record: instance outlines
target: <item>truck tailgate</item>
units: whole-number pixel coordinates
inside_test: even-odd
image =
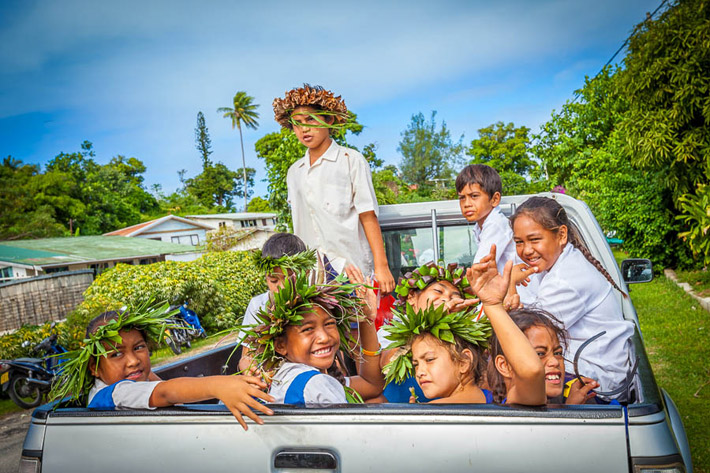
[[[411,472],[500,471],[592,471],[596,472],[629,471],[625,421],[620,407],[588,407],[537,410],[495,406],[398,405],[370,406],[320,409],[276,408],[276,416],[264,417],[265,425],[250,424],[249,432],[244,432],[233,417],[214,406],[197,406],[153,412],[86,412],[80,416],[58,411],[48,416],[42,463],[43,471],[59,472],[100,471],[211,472],[326,471],[358,472],[399,471]],[[81,445],[81,462],[76,459],[77,445]],[[71,457],[61,452],[74,452]]]

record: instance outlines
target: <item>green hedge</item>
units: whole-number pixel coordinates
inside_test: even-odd
[[[265,290],[264,277],[257,271],[249,252],[225,252],[207,253],[198,260],[187,262],[168,261],[142,266],[135,266],[120,264],[111,270],[102,273],[84,293],[85,301],[68,317],[67,324],[68,337],[73,348],[83,339],[85,328],[89,320],[104,311],[120,309],[129,302],[134,304],[149,301],[179,303],[189,300],[191,309],[199,315],[204,328],[208,331],[228,329],[239,323],[252,296]]]
[[[130,302],[134,304],[148,301],[178,303],[189,300],[191,309],[198,314],[205,329],[211,331],[228,329],[239,323],[252,296],[266,290],[264,279],[255,266],[250,252],[238,251],[208,252],[197,260],[189,262],[170,261],[138,266],[121,264],[101,274],[84,293],[84,301],[67,317],[67,321],[59,326],[60,341],[70,348],[76,348],[84,338],[87,322],[102,312],[119,309]],[[30,348],[23,349],[20,344],[27,339],[34,345],[49,335],[49,323],[41,326],[25,326],[11,334],[0,337],[0,358],[4,359],[30,355]]]

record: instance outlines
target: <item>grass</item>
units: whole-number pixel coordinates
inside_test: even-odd
[[[710,415],[710,346],[707,341],[710,330],[710,314],[673,282],[661,275],[657,275],[652,282],[632,285],[630,296],[637,310],[647,352],[658,384],[669,393],[679,409],[689,441],[695,472],[710,473],[710,431],[706,425]],[[616,253],[617,258],[624,255]]]
[[[675,272],[679,280],[690,284],[695,292],[702,297],[710,297],[710,271],[706,270],[699,270],[689,271],[679,270]]]
[[[2,398],[0,401],[0,416],[11,413],[16,412],[20,412],[24,410],[15,404],[11,399],[7,398],[8,399]]]

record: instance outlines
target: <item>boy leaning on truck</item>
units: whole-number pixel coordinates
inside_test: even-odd
[[[392,292],[395,283],[389,269],[377,215],[378,207],[368,163],[359,151],[341,146],[332,139],[330,131],[342,129],[348,118],[348,110],[342,98],[321,87],[305,84],[286,93],[284,98],[276,98],[273,103],[275,119],[282,127],[292,129],[298,139],[307,149],[304,157],[294,163],[289,169],[287,176],[288,198],[292,212],[294,232],[309,246],[328,256],[338,272],[342,272],[346,265],[355,264],[367,277],[374,271],[375,278],[384,292]]]
[[[246,431],[247,427],[242,414],[260,424],[264,422],[251,409],[255,409],[268,415],[274,413],[255,398],[273,403],[274,398],[262,391],[266,386],[260,378],[245,376],[210,376],[195,378],[183,377],[163,381],[151,371],[149,342],[156,346],[161,342],[169,325],[167,304],[151,307],[146,304],[127,310],[103,312],[88,323],[84,345],[80,349],[61,355],[67,359],[57,382],[53,383],[50,399],[74,398],[91,409],[101,410],[124,409],[150,409],[217,398],[227,406]]]

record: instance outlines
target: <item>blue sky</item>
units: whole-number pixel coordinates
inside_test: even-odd
[[[594,76],[646,14],[657,7],[659,0],[533,1],[280,2],[143,0],[90,1],[86,0],[40,1],[4,0],[0,3],[0,154],[42,165],[59,153],[78,151],[83,140],[93,141],[98,161],[104,163],[117,154],[137,157],[147,165],[146,184],[160,183],[168,193],[179,186],[177,171],[184,168],[191,177],[200,171],[200,159],[193,142],[197,111],[203,111],[213,142],[213,159],[234,168],[242,167],[238,134],[216,109],[228,105],[237,90],[247,91],[260,106],[260,128],[244,133],[247,165],[257,169],[256,195],[266,195],[264,163],[255,156],[253,144],[264,134],[278,130],[271,108],[273,98],[304,82],[323,85],[341,95],[367,128],[353,141],[358,147],[373,141],[387,163],[397,164],[400,135],[414,113],[436,110],[456,138],[463,134],[466,143],[477,136],[476,130],[499,120],[537,129],[583,84],[585,74]]]

